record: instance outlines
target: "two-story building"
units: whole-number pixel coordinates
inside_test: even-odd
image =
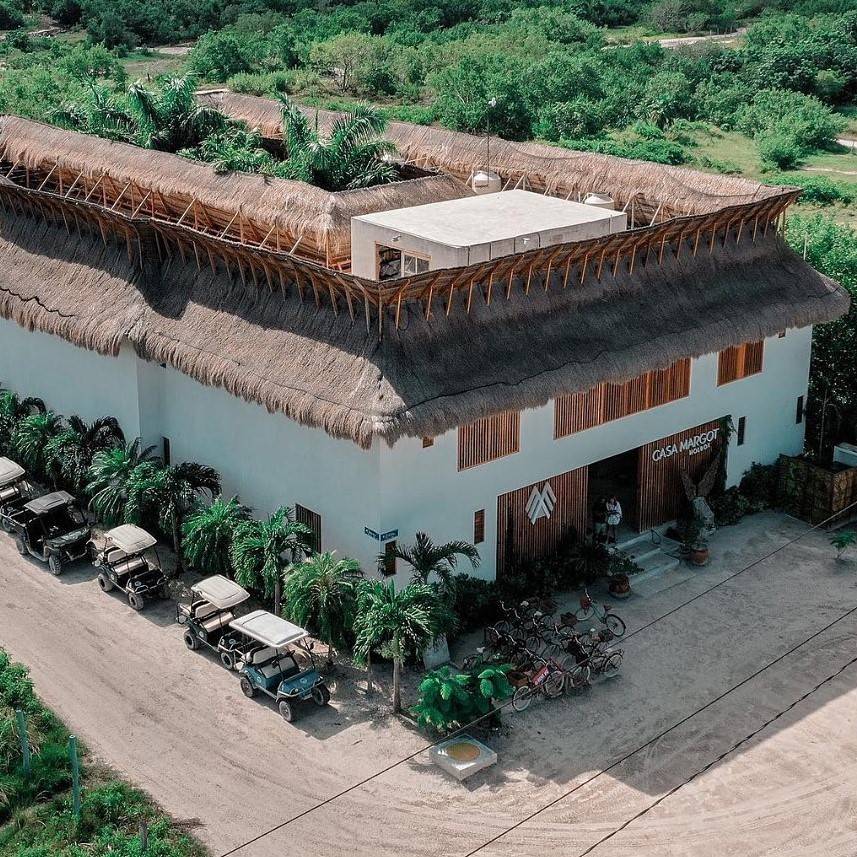
[[[331,194],[299,183],[242,174],[217,175],[207,166],[6,116],[0,122],[0,248],[0,382],[25,394],[42,396],[59,413],[118,417],[128,435],[156,444],[169,459],[204,461],[222,472],[225,493],[237,493],[261,515],[288,504],[316,531],[320,547],[356,557],[370,574],[390,544],[425,529],[437,540],[462,539],[478,544],[484,576],[507,573],[511,558],[547,553],[571,527],[584,531],[595,496],[617,491],[630,528],[644,530],[674,518],[682,496],[681,473],[697,476],[720,447],[731,419],[726,475],[733,484],[751,463],[801,451],[812,325],[838,318],[848,307],[848,295],[787,248],[779,225],[797,190],[622,159],[493,141],[491,166],[505,190],[487,194],[472,178],[483,166],[484,140],[434,129],[414,129],[396,142],[409,163],[395,185]]]

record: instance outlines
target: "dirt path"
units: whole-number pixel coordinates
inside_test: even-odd
[[[816,534],[683,607],[683,603],[802,530],[805,525],[773,515],[760,515],[721,533],[711,542],[716,561],[685,582],[620,606],[631,631],[680,606],[676,612],[627,639],[624,675],[581,695],[507,718],[507,730],[495,740],[501,763],[465,786],[456,784],[418,757],[237,853],[243,857],[287,854],[462,857],[552,800],[557,805],[480,851],[480,857],[532,854],[720,857],[724,854],[853,857],[857,838],[857,688],[857,665],[796,702],[856,655],[857,612],[800,647],[800,643],[857,605],[857,567],[834,561],[824,536]],[[40,693],[98,754],[148,790],[178,818],[199,818],[198,833],[218,855],[422,746],[420,737],[390,719],[371,720],[353,695],[335,694],[336,707],[287,726],[269,706],[242,698],[234,676],[203,656],[185,651],[169,607],[137,616],[117,598],[101,594],[85,568],[54,580],[41,566],[19,558],[5,536],[0,541],[0,643],[31,667]],[[772,724],[700,775],[692,776],[770,720]],[[631,753],[680,721],[684,722],[644,749]],[[779,662],[746,680],[777,657]]]

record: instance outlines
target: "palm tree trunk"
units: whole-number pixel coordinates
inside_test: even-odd
[[[371,647],[367,654],[367,658],[366,662],[367,666],[367,685],[366,694],[370,696],[373,692],[373,679],[371,657]]]
[[[281,592],[282,582],[279,573],[274,582],[274,614],[278,616],[280,615],[281,605]]]
[[[184,569],[183,566],[181,537],[181,528],[177,511],[172,514],[172,523],[174,550],[176,558],[176,564],[175,569],[176,575],[181,575]]]
[[[401,664],[400,660],[397,656],[393,661],[393,681],[392,704],[393,712],[398,714],[401,710],[401,701],[400,678]]]

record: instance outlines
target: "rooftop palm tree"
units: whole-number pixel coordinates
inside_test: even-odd
[[[46,413],[46,407],[44,401],[35,397],[20,399],[12,390],[0,389],[0,455],[10,452],[12,435],[17,424],[22,418],[38,413]]]
[[[50,411],[42,412],[38,411],[21,418],[17,423],[13,431],[11,441],[12,452],[20,463],[38,478],[45,478],[47,474],[47,451],[50,440],[60,431],[62,424],[60,416]]]
[[[252,520],[239,524],[236,529],[232,552],[232,558],[236,579],[244,587],[262,589],[266,597],[273,597],[275,614],[280,612],[281,590],[283,577],[286,569],[309,551],[309,540],[312,534],[311,530],[303,524],[295,522],[292,509],[283,506],[274,512],[267,521]]]
[[[348,558],[336,559],[331,552],[314,554],[295,566],[286,578],[284,590],[285,602],[284,611],[288,618],[306,628],[319,639],[328,644],[331,657],[334,648],[342,650],[349,647],[358,588],[362,575],[358,562]]]
[[[250,520],[251,516],[250,509],[239,502],[235,496],[226,500],[220,495],[209,505],[200,507],[190,514],[182,527],[184,554],[190,564],[209,573],[216,573],[232,576],[233,570],[231,551],[236,531],[239,525]]]
[[[136,438],[132,443],[96,452],[88,471],[88,481],[86,491],[90,496],[90,507],[106,525],[113,526],[126,521],[126,510],[129,500],[129,491],[132,475],[141,464],[154,462],[153,445],[142,449],[140,438]]]
[[[288,98],[283,98],[282,117],[283,138],[288,157],[277,169],[277,175],[306,182],[331,191],[361,188],[394,181],[398,175],[396,167],[388,158],[396,151],[395,146],[381,137],[387,126],[387,120],[374,108],[367,105],[359,106],[335,122],[327,137],[322,137],[317,129],[312,127],[309,119]]]
[[[159,90],[149,89],[140,81],[133,83],[128,89],[126,98],[128,111],[136,126],[136,142],[145,147],[162,151],[175,152],[184,148],[196,146],[211,134],[224,128],[230,123],[227,117],[216,108],[200,104],[195,97],[195,75],[187,74],[180,77],[171,77],[162,84]]]
[[[479,566],[480,558],[477,550],[473,545],[463,541],[453,541],[442,544],[435,544],[425,532],[417,532],[415,543],[410,545],[397,546],[394,552],[395,556],[410,565],[413,570],[413,581],[425,584],[429,582],[432,575],[436,575],[443,590],[450,591],[452,584],[452,576],[456,569],[459,555],[467,558],[474,569]]]
[[[92,79],[88,81],[89,87],[87,94],[82,100],[74,102],[66,102],[53,112],[52,120],[58,124],[69,129],[113,140],[130,141],[134,138],[136,125],[133,117],[114,92]]]
[[[128,501],[125,512],[127,521],[137,523],[148,515],[155,516],[162,530],[171,534],[176,558],[176,574],[183,572],[182,526],[185,518],[199,501],[202,494],[207,493],[212,497],[220,490],[220,477],[216,470],[208,466],[192,462],[186,462],[171,466],[163,466],[158,462],[146,462],[133,469],[128,482]]]
[[[356,634],[355,654],[367,664],[369,676],[368,685],[371,690],[371,653],[376,650],[393,659],[393,681],[392,704],[395,713],[401,711],[401,671],[405,658],[410,654],[420,652],[430,645],[440,631],[452,622],[449,609],[434,587],[421,583],[412,583],[397,592],[393,581],[367,580],[360,585],[354,629]]]
[[[78,416],[71,416],[64,421],[58,433],[48,441],[45,452],[46,466],[49,478],[56,485],[63,485],[73,492],[82,492],[88,480],[88,472],[94,456],[98,452],[124,445],[125,439],[118,421],[113,417],[103,417],[88,424]]]

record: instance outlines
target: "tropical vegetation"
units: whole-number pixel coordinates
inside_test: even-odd
[[[485,719],[492,712],[495,701],[507,699],[514,692],[506,676],[510,668],[507,664],[481,667],[470,672],[455,672],[446,666],[427,673],[419,684],[419,699],[411,708],[421,726],[444,734]]]
[[[413,582],[425,584],[432,582],[438,583],[443,591],[448,592],[452,590],[459,556],[466,558],[474,569],[478,567],[480,560],[478,550],[472,545],[463,541],[453,541],[441,544],[435,544],[429,535],[423,532],[417,532],[413,545],[397,545],[393,554],[411,567]]]
[[[208,505],[199,505],[187,518],[183,524],[183,553],[188,562],[194,567],[225,576],[234,576],[234,568],[232,560],[232,547],[238,527],[251,519],[251,510],[234,496],[228,499],[218,496]]]
[[[401,709],[401,672],[406,660],[419,654],[453,623],[453,616],[444,599],[439,596],[435,587],[421,583],[411,583],[397,591],[394,581],[366,580],[361,584],[357,598],[357,609],[354,626],[356,639],[354,652],[358,659],[367,665],[371,690],[371,658],[373,651],[393,660],[392,707],[397,714]]]
[[[353,630],[357,604],[357,597],[363,576],[358,562],[347,557],[336,558],[333,551],[313,554],[291,568],[286,577],[284,589],[285,616],[307,630],[315,637],[329,646],[329,661],[336,650],[343,651],[349,650],[353,644]]]
[[[148,854],[164,857],[204,857],[204,848],[174,825],[145,794],[112,775],[90,767],[85,749],[82,754],[82,796],[80,817],[74,816],[70,792],[71,768],[68,746],[69,732],[36,695],[26,668],[11,661],[7,653],[0,648],[0,857],[40,857],[50,855],[91,855],[95,857],[134,857],[141,854],[140,823],[146,821],[148,829]],[[23,714],[31,759],[29,772],[25,771],[20,739],[17,710]]]

